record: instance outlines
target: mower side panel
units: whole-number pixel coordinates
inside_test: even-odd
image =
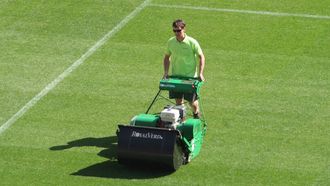
[[[180,125],[179,125],[177,129],[181,131],[182,137],[186,145],[186,150],[187,148],[189,152],[189,158],[192,159],[198,155],[200,151],[202,145],[203,139],[203,134],[202,123],[200,119],[187,119],[185,122]]]
[[[180,125],[179,124],[178,128],[181,132],[183,137],[184,137],[188,140],[191,140],[196,137],[197,133],[200,131],[201,131],[202,124],[200,119],[188,119]]]

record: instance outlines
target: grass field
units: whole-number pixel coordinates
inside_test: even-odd
[[[330,185],[330,0],[281,0],[277,1],[265,0],[234,1],[230,0],[183,0],[178,2],[173,0],[60,0],[0,0],[0,127],[0,185]],[[127,123],[135,115],[144,111],[157,91],[159,80],[163,74],[162,61],[168,38],[172,36],[171,23],[175,18],[183,18],[187,23],[187,33],[198,40],[206,57],[205,77],[207,82],[202,91],[204,108],[208,125],[208,129],[200,155],[190,163],[173,173],[156,170],[129,168],[119,165],[116,159],[116,131],[118,123]],[[64,72],[66,77],[47,92],[45,87]],[[70,72],[65,70],[79,60],[84,62]],[[115,31],[103,42],[99,42],[109,31]],[[31,102],[40,91],[46,94]],[[18,112],[26,105],[30,106],[23,112]]]

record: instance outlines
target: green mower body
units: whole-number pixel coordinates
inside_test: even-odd
[[[127,164],[133,162],[145,162],[161,164],[173,170],[177,170],[181,165],[189,162],[199,154],[203,141],[206,130],[206,123],[202,116],[200,119],[195,119],[191,117],[186,117],[185,109],[179,106],[166,106],[160,113],[150,114],[148,112],[151,107],[157,99],[161,91],[174,91],[186,93],[197,93],[200,98],[199,92],[202,83],[195,79],[190,80],[175,78],[160,80],[159,91],[146,113],[136,115],[128,125],[118,125],[117,135],[118,137],[118,143],[117,156],[119,163]]]

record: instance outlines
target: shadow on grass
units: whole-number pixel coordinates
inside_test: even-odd
[[[142,179],[155,178],[165,176],[174,172],[168,171],[161,167],[157,165],[149,164],[136,164],[128,166],[119,164],[116,157],[117,141],[117,136],[109,136],[111,137],[95,138],[89,137],[68,142],[66,145],[53,146],[49,149],[54,151],[63,150],[75,147],[84,147],[91,146],[95,147],[106,148],[97,154],[110,160],[99,163],[94,164],[85,168],[81,169],[75,172],[70,175],[81,176],[97,177],[106,178],[111,178],[134,179]]]

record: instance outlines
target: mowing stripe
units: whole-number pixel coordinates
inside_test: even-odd
[[[120,30],[132,19],[140,12],[149,4],[150,0],[145,0],[142,4],[137,7],[111,30],[106,34],[98,41],[85,53],[60,75],[50,83],[43,89],[34,97],[27,103],[16,113],[6,122],[2,125],[0,127],[0,135],[5,131],[14,123],[21,117],[41,99],[46,95],[53,89],[63,80],[82,64],[83,64],[88,57],[89,57],[97,50],[103,45]]]
[[[305,14],[285,13],[278,12],[262,11],[247,10],[231,9],[215,8],[203,7],[199,7],[180,5],[173,5],[155,4],[151,4],[148,6],[167,8],[187,9],[196,10],[213,11],[224,12],[237,13],[250,14],[267,15],[272,16],[299,17],[305,18],[324,19],[330,19],[330,16],[318,15]]]

